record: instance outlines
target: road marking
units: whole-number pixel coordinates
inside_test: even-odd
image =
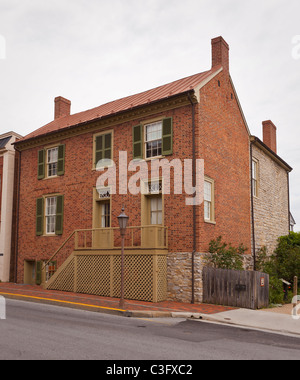
[[[68,301],[59,300],[55,299],[44,298],[40,297],[30,296],[20,294],[10,293],[4,293],[0,292],[0,294],[5,295],[21,297],[33,299],[49,301],[54,302],[69,304],[73,305],[84,306],[94,308],[110,310],[116,311],[120,311],[124,312],[127,310],[112,308],[94,305],[79,303]]]

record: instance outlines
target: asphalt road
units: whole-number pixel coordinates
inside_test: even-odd
[[[156,361],[167,360],[249,360],[281,360],[285,359],[294,360],[300,360],[300,338],[267,333],[248,329],[243,329],[199,321],[195,321],[176,319],[137,319],[72,309],[68,308],[14,300],[6,300],[6,320],[0,320],[0,360],[82,360],[93,359],[110,361],[127,360],[133,361],[150,360]]]

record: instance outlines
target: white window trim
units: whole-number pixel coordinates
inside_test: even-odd
[[[154,156],[147,157],[147,143],[151,141],[157,141],[161,140],[161,151],[162,149],[162,142],[163,124],[163,120],[161,119],[162,120],[157,120],[143,125],[144,141],[144,154],[145,160],[150,160],[155,158],[162,157],[162,154],[161,154]],[[154,125],[156,124],[160,124],[161,126],[161,138],[159,139],[147,140],[147,127]]]
[[[211,184],[211,199],[210,201],[206,201],[205,198],[205,193],[204,196],[204,202],[203,207],[204,217],[204,221],[207,223],[216,224],[215,217],[215,182],[213,179],[206,176],[205,175],[204,182],[207,182]],[[209,202],[210,204],[210,216],[208,220],[205,216],[205,202]]]
[[[46,148],[46,169],[45,178],[51,178],[56,177],[58,176],[57,171],[58,173],[58,146],[54,146],[52,147]],[[49,151],[56,150],[57,152],[57,154],[56,161],[49,161],[48,156]],[[55,174],[53,174],[49,175],[50,165],[54,165],[52,164],[56,164]]]
[[[259,194],[259,162],[256,158],[252,158],[252,174],[251,183],[253,195],[253,197],[258,198]],[[254,164],[256,167],[256,173],[254,170]],[[255,185],[254,187],[254,183],[255,181]],[[256,174],[256,176],[253,175]]]
[[[53,236],[57,233],[55,233],[56,229],[56,210],[57,200],[57,196],[50,196],[45,198],[45,234],[48,236]],[[55,204],[51,207],[55,207],[55,213],[53,214],[49,214],[48,216],[48,201],[52,200],[50,199],[55,199]],[[54,218],[54,222],[52,222],[54,229],[53,233],[52,231],[48,232],[48,227],[51,227],[51,221],[48,225],[48,222],[50,218]]]

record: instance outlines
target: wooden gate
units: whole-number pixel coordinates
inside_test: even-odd
[[[260,272],[250,271],[240,271],[217,269],[209,267],[204,267],[203,272],[203,302],[205,303],[222,305],[252,309],[260,309],[269,306],[269,275]]]

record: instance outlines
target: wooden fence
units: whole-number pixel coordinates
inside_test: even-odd
[[[252,309],[260,309],[269,306],[269,275],[260,272],[248,271],[240,271],[217,269],[209,267],[205,267],[203,270],[203,302],[205,303]]]

